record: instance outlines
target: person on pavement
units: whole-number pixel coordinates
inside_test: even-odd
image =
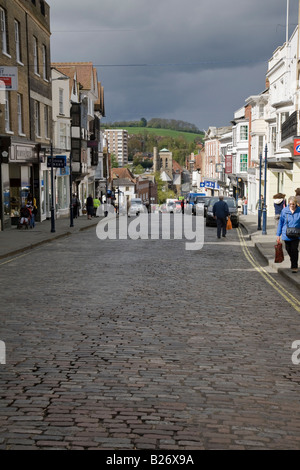
[[[279,193],[278,193],[273,196],[274,204],[275,216],[275,220],[278,221],[280,217],[280,215],[284,207],[286,207],[286,205],[285,194]]]
[[[285,243],[286,250],[290,258],[291,264],[291,268],[293,273],[298,273],[298,257],[299,253],[298,249],[299,245],[299,238],[289,238],[286,234],[287,227],[295,227],[300,228],[300,208],[297,204],[297,200],[296,197],[291,196],[288,201],[288,207],[284,208],[281,212],[277,230],[277,243],[280,243],[280,236]]]
[[[227,204],[224,200],[224,196],[220,194],[219,199],[219,201],[214,204],[213,209],[213,214],[217,221],[217,236],[220,240],[221,236],[221,232],[223,237],[226,237],[226,232],[227,218],[229,215],[229,209]]]
[[[87,213],[88,219],[92,219],[92,217],[94,213],[94,204],[92,195],[90,194],[87,199],[86,201]]]

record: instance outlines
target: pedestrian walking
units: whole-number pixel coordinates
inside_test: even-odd
[[[273,196],[274,204],[275,216],[275,220],[278,221],[280,217],[280,215],[282,211],[286,206],[285,194],[281,193],[278,193]]]
[[[27,198],[26,202],[26,206],[30,211],[31,215],[30,216],[30,228],[34,228],[35,226],[35,217],[37,214],[37,209],[36,198],[33,198],[32,194],[30,193],[29,192]]]
[[[295,191],[296,194],[295,195],[297,202],[298,206],[300,206],[300,188],[297,188]]]
[[[78,198],[76,194],[74,192],[72,199],[73,217],[73,218],[77,218],[79,214],[80,203]]]
[[[223,237],[226,237],[226,230],[227,218],[229,215],[229,209],[227,204],[224,200],[224,196],[220,194],[219,199],[219,201],[214,204],[213,209],[213,214],[217,221],[217,236],[220,240],[221,236],[221,232]]]
[[[95,197],[93,200],[94,213],[93,214],[94,217],[97,217],[97,211],[101,204],[101,203],[98,197]]]
[[[291,196],[288,201],[288,207],[284,208],[281,212],[278,225],[277,232],[277,243],[280,243],[280,236],[285,243],[286,250],[290,258],[291,264],[291,269],[293,273],[298,273],[298,260],[299,250],[298,252],[300,234],[294,238],[287,234],[287,228],[299,228],[300,232],[300,208],[297,204],[297,200],[296,197]]]
[[[264,205],[264,197],[265,196],[261,195],[261,210],[263,209]],[[260,209],[259,208],[260,201],[259,198],[256,204],[256,209]]]
[[[91,194],[90,194],[87,199],[86,202],[87,213],[88,219],[91,219],[93,215],[94,211],[94,207],[93,198]]]

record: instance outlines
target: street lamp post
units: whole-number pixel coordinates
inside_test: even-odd
[[[53,162],[53,145],[51,141],[51,231],[52,233],[56,231],[55,228],[55,221],[54,202],[54,181]]]
[[[73,218],[73,200],[72,193],[73,195],[72,188],[72,154],[70,151],[70,169],[69,182],[70,206],[70,227],[74,227]],[[76,210],[78,210],[77,208],[76,206]]]
[[[264,195],[263,214],[263,224],[262,235],[266,235],[267,233],[266,229],[267,225],[267,216],[266,197],[266,193],[267,175],[267,151],[268,153],[267,144],[265,147],[265,153],[264,172]]]
[[[261,182],[262,164],[262,153],[260,153],[259,173],[259,192],[258,209],[258,225],[257,230],[261,230],[261,217],[262,213],[261,200]]]

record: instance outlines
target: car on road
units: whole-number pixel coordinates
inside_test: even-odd
[[[169,213],[175,213],[176,207],[175,202],[173,201],[169,201],[168,203],[167,201],[166,208],[166,212]]]
[[[224,197],[224,200],[227,204],[229,209],[231,221],[233,227],[238,227],[239,225],[239,219],[238,208],[236,203],[236,199],[232,197]],[[216,220],[213,215],[213,207],[216,202],[218,202],[219,198],[217,197],[211,197],[207,208],[206,221],[206,226],[216,226],[217,224]]]
[[[204,215],[204,217],[206,217],[207,209],[209,202],[211,198],[210,196],[197,196],[192,207],[192,213],[195,215]]]
[[[141,213],[147,213],[147,209],[145,205],[143,204],[141,199],[139,198],[132,198],[130,202],[130,206],[128,210],[128,217],[133,216],[137,216]]]

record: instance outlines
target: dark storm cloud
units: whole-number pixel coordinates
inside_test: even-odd
[[[107,121],[117,120],[162,117],[180,119],[195,123],[201,129],[209,126],[229,124],[235,110],[242,106],[249,95],[259,93],[264,89],[267,61],[277,47],[284,43],[286,35],[286,0],[225,0],[132,0],[75,0],[47,0],[51,7],[52,61],[92,61],[99,71],[99,78],[104,86]],[[290,35],[296,26],[298,1],[290,0]]]

